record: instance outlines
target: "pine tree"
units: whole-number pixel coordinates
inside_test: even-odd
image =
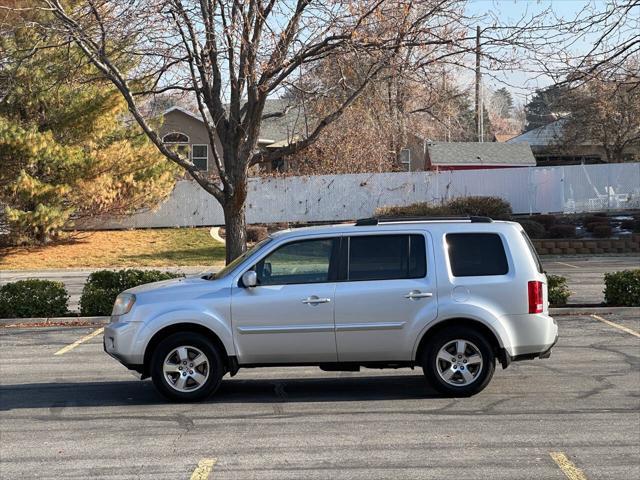
[[[178,169],[165,160],[146,137],[126,126],[127,111],[125,103],[109,83],[95,80],[96,75],[72,46],[66,49],[33,49],[38,43],[37,32],[15,29],[0,37],[0,49],[3,53],[3,64],[0,70],[0,204],[5,206],[5,215],[13,241],[44,243],[56,238],[63,229],[71,228],[78,219],[108,214],[123,214],[155,205],[171,192]]]

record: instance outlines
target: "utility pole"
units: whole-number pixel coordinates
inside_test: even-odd
[[[482,114],[481,80],[480,61],[481,52],[480,45],[480,26],[477,26],[476,39],[476,61],[475,84],[475,113],[476,135],[478,143],[483,141]]]

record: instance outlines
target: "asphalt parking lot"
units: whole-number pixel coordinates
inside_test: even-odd
[[[489,387],[476,397],[461,399],[440,397],[424,383],[420,370],[364,370],[359,373],[325,373],[316,368],[285,368],[241,370],[235,378],[225,380],[217,395],[203,404],[165,404],[148,381],[142,382],[102,352],[101,337],[94,328],[0,329],[0,478],[205,478],[222,479],[285,478],[371,478],[602,479],[640,479],[640,320],[637,315],[601,315],[610,324],[588,315],[558,317],[561,337],[550,359],[519,363],[498,371]],[[88,340],[69,348],[75,341],[93,334]]]

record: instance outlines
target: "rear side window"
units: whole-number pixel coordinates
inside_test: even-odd
[[[455,277],[478,276],[503,275],[508,273],[508,265],[502,240],[499,235],[490,233],[457,233],[445,235],[448,247],[448,252],[452,273]]]
[[[371,236],[358,236],[350,237],[349,243],[348,276],[348,281],[383,280],[421,278],[426,275],[425,239],[423,235],[373,235]]]

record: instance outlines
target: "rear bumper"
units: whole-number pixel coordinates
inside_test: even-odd
[[[556,334],[554,341],[550,345],[541,347],[541,351],[523,354],[510,357],[510,362],[513,362],[527,360],[531,360],[537,358],[545,359],[550,357],[552,348],[554,347],[558,340],[558,334]]]
[[[500,318],[501,322],[508,334],[508,341],[504,345],[507,354],[514,358],[518,358],[524,355],[539,354],[550,349],[557,340],[558,334],[558,327],[555,319],[547,314],[525,314],[505,315]]]
[[[535,358],[545,359],[550,357],[552,348],[554,347],[558,340],[558,336],[557,332],[554,341],[549,345],[541,346],[533,352],[516,355],[510,355],[505,349],[501,349],[498,358],[504,370],[513,362],[523,361],[537,359]]]

